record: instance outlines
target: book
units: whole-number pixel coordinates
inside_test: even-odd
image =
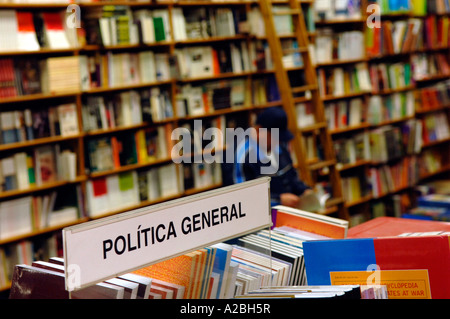
[[[348,229],[348,221],[343,220],[332,217],[321,215],[279,205],[274,207],[272,216],[273,221],[275,227],[288,226],[302,230],[334,238],[346,238]]]
[[[68,39],[66,35],[65,29],[63,23],[63,16],[61,12],[42,12],[42,18],[44,23],[44,27],[46,39],[49,48],[54,49],[63,49],[70,48],[70,44]]]
[[[31,213],[31,204],[32,200],[31,196],[28,196],[9,200],[0,203],[0,239],[7,239],[16,236],[24,235],[32,232],[33,228],[32,218]]]
[[[406,233],[420,233],[442,231],[446,232],[450,230],[450,223],[441,221],[417,220],[406,218],[384,217],[378,217],[356,226],[350,228],[348,234],[348,238],[371,238],[380,237],[397,236]]]
[[[36,174],[36,183],[38,186],[58,181],[58,177],[55,148],[52,146],[47,145],[45,146],[41,146],[34,149],[35,168]]]
[[[80,133],[79,132],[77,112],[75,104],[64,104],[57,107],[59,124],[61,136],[68,136]]]
[[[36,32],[33,20],[33,16],[32,12],[28,12],[16,11],[17,21],[17,41],[18,45],[17,49],[20,51],[36,51],[40,49],[40,46],[37,40]]]
[[[111,138],[107,137],[103,137],[101,138],[92,139],[87,141],[87,150],[89,169],[93,172],[111,170],[120,166],[120,162],[114,162],[113,149]]]
[[[436,235],[436,236],[357,238],[338,240],[311,241],[303,243],[308,284],[314,285],[319,284],[364,284],[368,283],[386,285],[389,299],[415,299],[448,298],[449,292],[447,286],[448,276],[445,275],[445,266],[449,261],[449,246],[448,235]],[[431,252],[428,247],[434,247]]]
[[[152,15],[155,35],[155,40],[156,42],[163,41],[170,41],[171,39],[171,34],[169,17],[169,13],[167,9],[156,9],[152,11]]]

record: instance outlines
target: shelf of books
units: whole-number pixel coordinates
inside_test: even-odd
[[[0,122],[1,132],[0,155],[1,178],[0,207],[0,261],[11,255],[29,259],[47,245],[54,255],[62,253],[55,230],[66,226],[139,208],[222,186],[221,164],[196,161],[197,157],[219,155],[227,146],[227,140],[214,141],[213,149],[205,149],[204,131],[210,127],[247,127],[258,109],[281,105],[263,24],[256,1],[81,1],[75,5],[68,1],[32,2],[0,0]],[[448,0],[436,0],[431,6],[420,0],[411,1],[411,7],[398,7],[403,1],[318,1],[300,0],[305,12],[319,84],[339,163],[347,205],[352,211],[352,224],[385,213],[390,201],[407,208],[415,185],[450,172],[449,145],[450,62],[449,11]],[[314,163],[320,156],[308,94],[297,100],[298,126],[307,133],[308,163]],[[289,19],[278,19],[276,28],[283,35],[284,49],[297,49]],[[181,128],[192,137],[190,150],[176,149],[179,140],[171,139],[175,128]],[[299,53],[288,53],[282,61],[294,70],[303,68]],[[380,21],[373,17],[376,28],[370,28],[367,23],[372,17],[366,9],[372,3],[381,7]],[[327,172],[319,169],[325,185]],[[11,213],[20,209],[21,216]]]
[[[222,186],[220,162],[206,163],[200,160],[202,156],[219,156],[226,148],[226,140],[215,140],[211,150],[202,136],[207,128],[248,127],[253,113],[266,107],[281,106],[257,1],[81,1],[74,4],[67,1],[34,2],[0,1],[0,103],[2,107],[0,114],[1,137],[0,156],[2,182],[0,196],[0,249],[3,261],[11,252],[25,245],[30,253],[33,242],[43,236],[55,242],[54,231],[64,226],[119,213]],[[189,132],[192,139],[189,149],[174,148],[181,139],[172,139],[177,127]],[[289,23],[279,20],[287,46],[295,47]],[[311,38],[315,36],[312,15],[312,1],[301,1],[307,7]],[[301,61],[293,53],[285,58],[293,69],[302,68]],[[21,209],[20,218],[12,212]]]
[[[448,56],[450,51],[449,24],[450,7],[448,1],[410,1],[368,0],[347,2],[319,1],[315,2],[315,19],[316,23],[315,52],[318,78],[330,130],[332,135],[341,172],[343,189],[354,225],[371,218],[387,214],[399,216],[414,204],[414,186],[433,178],[448,176],[449,115],[448,111],[450,79]],[[312,136],[309,142],[311,158],[320,156],[320,151],[314,148],[314,140]],[[393,212],[386,209],[393,206],[402,208]],[[391,205],[392,201],[401,203],[401,205]]]

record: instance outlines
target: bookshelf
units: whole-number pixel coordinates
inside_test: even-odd
[[[431,179],[448,176],[448,141],[447,132],[449,118],[448,109],[448,98],[445,94],[449,76],[447,71],[449,46],[448,39],[448,11],[445,6],[445,1],[434,1],[427,6],[427,1],[415,1],[409,2],[381,0],[377,1],[361,1],[360,14],[353,10],[333,12],[333,6],[322,2],[316,10],[316,47],[318,77],[343,79],[345,68],[360,63],[367,64],[370,89],[359,92],[344,92],[339,80],[330,84],[322,80],[322,86],[329,89],[327,93],[338,87],[339,94],[324,94],[323,99],[332,136],[335,143],[341,175],[344,182],[343,191],[350,198],[347,202],[353,224],[385,214],[398,216],[414,203],[414,186]],[[374,138],[379,137],[379,132],[399,128],[403,136],[402,145],[396,149],[403,149],[403,155],[387,161],[374,161],[374,154],[380,154],[374,146]],[[366,51],[356,59],[338,60],[339,50],[340,32],[356,32],[363,32],[362,48]],[[374,3],[381,7],[379,19],[380,27],[371,28],[366,22],[372,12],[365,9]],[[390,206],[389,201],[402,201],[402,212],[385,210]],[[380,192],[379,174],[386,176],[385,187],[387,191]],[[421,130],[431,126],[432,142]],[[361,135],[369,135],[368,143],[354,141]],[[355,182],[357,176],[367,176],[366,181]],[[439,134],[434,123],[438,123],[443,128]],[[417,165],[416,169],[405,170],[412,165]],[[388,182],[398,175],[396,183]],[[365,156],[363,149],[370,150]]]
[[[167,66],[158,74],[146,74],[145,80],[103,84],[98,77],[87,86],[35,92],[0,97],[2,112],[27,109],[47,111],[51,108],[68,104],[75,105],[78,132],[70,136],[52,135],[0,145],[0,159],[24,152],[32,152],[39,147],[50,145],[70,149],[76,156],[76,175],[69,180],[59,180],[27,188],[0,192],[0,203],[27,197],[49,198],[53,192],[62,192],[69,186],[84,196],[82,208],[70,222],[61,223],[60,227],[118,213],[222,186],[218,174],[207,183],[194,184],[187,169],[185,179],[180,174],[184,172],[178,164],[177,192],[160,197],[148,194],[136,194],[126,207],[114,207],[100,212],[95,217],[90,215],[86,196],[93,181],[101,188],[109,177],[126,183],[132,177],[139,182],[139,174],[154,178],[155,169],[165,168],[171,161],[170,154],[145,161],[136,161],[93,172],[90,166],[87,145],[92,141],[123,135],[130,137],[148,128],[181,127],[189,125],[196,119],[212,119],[249,126],[253,114],[266,107],[281,106],[279,94],[274,88],[274,71],[265,41],[266,37],[258,23],[257,1],[132,1],[80,2],[82,22],[96,19],[105,5],[122,7],[134,13],[140,11],[144,20],[146,10],[167,12],[168,31],[162,39],[145,38],[139,33],[124,43],[110,42],[104,46],[99,31],[85,33],[68,47],[49,47],[40,45],[39,49],[31,51],[0,48],[0,60],[57,62],[57,58],[71,58],[71,63],[87,63],[82,57],[89,57],[88,62],[100,69],[105,69],[105,61],[139,55],[158,54],[158,61],[168,61],[167,65],[154,63],[159,66]],[[334,142],[342,140],[342,145],[365,145],[362,152],[343,156],[337,167],[346,185],[357,185],[356,176],[376,176],[381,171],[394,170],[402,162],[394,160],[376,164],[370,155],[366,154],[370,133],[385,127],[414,127],[427,122],[433,137],[432,124],[449,118],[449,101],[440,100],[449,76],[443,69],[436,69],[436,63],[448,63],[449,44],[444,35],[434,38],[426,37],[421,41],[415,41],[415,45],[403,50],[377,51],[370,41],[372,34],[366,23],[368,15],[365,8],[374,1],[362,0],[360,8],[354,8],[349,12],[329,13],[329,7],[315,7],[315,1],[299,0],[307,13],[308,37],[315,46],[315,65],[319,79],[336,79],[335,84],[353,74],[360,74],[362,87],[332,87],[338,91],[327,91],[324,81],[320,82],[329,131]],[[419,163],[418,178],[406,185],[395,185],[387,191],[374,196],[367,181],[358,181],[368,187],[345,201],[355,224],[360,218],[358,211],[364,212],[364,219],[375,216],[384,199],[413,192],[414,185],[450,173],[447,150],[450,138],[444,134],[438,138],[420,140],[407,157]],[[164,101],[171,110],[167,113],[152,109],[145,114],[152,115],[153,121],[122,122],[112,125],[111,121],[87,128],[83,112],[90,105],[88,101],[103,99],[104,109],[118,98],[138,94],[141,99],[153,100],[159,107]],[[256,52],[249,63],[244,63],[236,69],[230,68],[211,73],[194,73],[181,77],[173,70],[183,66],[168,58],[191,49],[226,49],[232,46],[239,51]],[[243,23],[236,26],[231,34],[208,33],[191,38],[185,37],[179,27],[185,13],[197,12],[204,8],[208,13],[228,9],[246,16],[251,23]],[[418,9],[414,0],[413,9],[396,13],[383,10],[380,23],[409,22],[413,25],[426,25],[429,30],[438,29],[448,23],[449,12],[438,8]],[[42,12],[56,13],[65,11],[69,3],[0,3],[0,11],[29,12],[36,16]],[[431,66],[404,78],[405,82],[374,88],[370,73],[380,69],[397,74],[423,65]],[[321,150],[314,147],[317,130],[321,124],[307,122],[301,124],[301,131],[312,133],[306,136],[307,164],[317,164]],[[0,241],[1,247],[16,245],[39,236],[54,233],[60,226],[49,226],[13,235]],[[367,114],[368,110],[382,112],[376,107],[399,101],[406,101],[402,113],[381,117]],[[362,42],[362,51],[337,52],[337,47],[328,46],[330,39],[344,44],[349,41]],[[233,105],[225,108],[211,102],[214,92],[226,93]],[[297,99],[301,105],[297,111],[306,119],[311,112],[310,97],[304,96]],[[284,59],[292,70],[303,69],[292,54]],[[329,171],[316,168],[319,178],[326,186]],[[346,114],[351,108],[355,112],[345,120],[339,121],[339,109]],[[292,49],[294,36],[288,32],[282,37]],[[71,76],[80,76],[75,67]],[[281,5],[287,1],[275,1]],[[384,10],[388,1],[383,1]]]
[[[69,191],[77,195],[71,211],[64,215],[57,215],[35,205],[28,211],[27,220],[57,218],[56,224],[32,223],[16,233],[5,233],[0,242],[3,254],[5,248],[9,252],[25,245],[29,247],[36,238],[49,236],[53,244],[55,231],[63,227],[194,194],[222,186],[218,166],[193,163],[173,165],[169,144],[163,154],[153,154],[151,158],[134,153],[134,158],[120,158],[119,154],[133,140],[146,135],[158,146],[158,136],[164,132],[166,143],[171,127],[185,127],[192,130],[193,120],[214,121],[228,126],[249,126],[253,113],[264,108],[281,105],[274,83],[274,71],[264,44],[266,36],[255,33],[244,20],[257,2],[241,1],[206,2],[202,1],[126,1],[84,2],[76,3],[81,11],[82,28],[68,30],[64,21],[68,3],[0,3],[1,16],[10,19],[0,28],[11,28],[20,16],[21,27],[38,23],[45,26],[30,33],[20,31],[17,39],[6,38],[1,40],[0,59],[4,68],[17,77],[4,85],[16,88],[16,83],[26,70],[45,71],[45,83],[40,76],[34,80],[42,86],[34,91],[13,91],[2,90],[0,100],[2,111],[30,110],[48,119],[51,109],[64,105],[73,105],[71,119],[78,125],[74,133],[67,136],[60,134],[59,121],[51,122],[57,132],[49,132],[32,139],[27,138],[0,145],[0,158],[5,158],[16,153],[34,153],[36,149],[46,146],[58,147],[58,154],[67,148],[76,156],[70,167],[72,174],[68,180],[58,178],[48,183],[2,191],[0,197],[2,204],[26,199],[43,205]],[[231,48],[239,54],[252,51],[251,59],[233,66],[228,60],[227,68],[201,73],[194,67],[181,77],[176,68],[182,67],[177,60],[170,60],[178,54],[203,49],[203,53],[226,52]],[[180,26],[186,25],[186,15],[200,12],[223,16],[228,24],[207,34],[186,36]],[[120,22],[112,23],[111,15],[116,14],[122,18],[130,14],[139,19],[139,24],[129,25],[128,34],[122,33],[112,36],[111,29],[125,28]],[[148,180],[164,182],[170,180],[174,182],[168,189],[149,189],[139,192],[139,185],[144,188]],[[125,189],[120,205],[114,195],[106,189]],[[32,51],[23,46],[22,42],[28,35],[35,45]],[[148,12],[158,15],[158,30],[153,34],[155,26],[149,18]],[[102,143],[98,150],[97,154],[90,154],[90,144]],[[91,22],[102,17],[103,30]],[[54,23],[55,32],[47,34],[48,23]],[[144,68],[136,69],[136,60],[147,63]],[[226,101],[216,100],[213,94],[228,96]],[[189,21],[192,25],[190,30],[195,33],[196,21]],[[128,68],[113,68],[120,62]],[[120,112],[121,116],[111,117],[113,111]],[[243,18],[240,24],[233,24],[233,20]],[[28,249],[27,259],[32,257],[31,247]],[[285,34],[287,42],[294,37],[289,34]],[[195,104],[200,101],[202,107],[195,110]],[[188,159],[192,154],[178,154]],[[194,178],[194,174],[210,177]],[[26,69],[25,62],[34,64]],[[292,70],[301,68],[293,63]],[[300,1],[309,6],[312,1]],[[312,27],[310,37],[316,36]],[[160,135],[159,143],[165,142]]]

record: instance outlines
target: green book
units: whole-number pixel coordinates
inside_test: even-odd
[[[164,22],[162,17],[153,17],[154,29],[155,37],[155,41],[162,41],[166,40],[165,33]]]

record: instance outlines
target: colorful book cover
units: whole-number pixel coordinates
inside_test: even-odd
[[[36,180],[38,185],[40,185],[57,181],[57,171],[56,160],[53,146],[43,146],[35,149],[36,172],[37,176]]]
[[[371,285],[386,285],[389,299],[450,299],[450,276],[448,276],[448,270],[450,266],[450,247],[449,236],[419,236],[417,237],[398,237],[368,238],[316,241],[310,241],[303,244],[308,285],[337,285],[348,284]]]
[[[222,243],[220,243],[213,246],[216,250],[215,260],[214,260],[212,272],[219,274],[221,280],[218,282],[217,295],[210,297],[213,299],[221,299],[225,294],[225,283],[227,279],[228,270],[231,258],[232,250],[232,246]]]
[[[278,205],[272,208],[272,216],[274,227],[288,226],[297,229],[329,237],[329,238],[340,239],[346,238],[348,227],[348,221],[343,220],[331,217],[308,212]]]
[[[192,289],[198,257],[198,255],[192,254],[186,254],[134,271],[133,273],[144,276],[161,280],[183,286],[186,288],[185,293],[183,297],[184,299],[191,298]]]

